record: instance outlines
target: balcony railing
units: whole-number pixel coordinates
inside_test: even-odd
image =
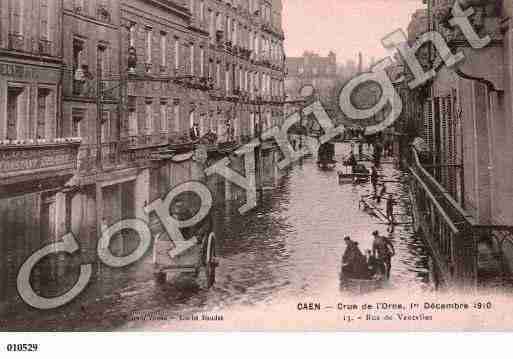
[[[65,139],[43,140],[4,140],[0,141],[0,183],[4,183],[17,180],[20,176],[27,176],[46,175],[53,176],[57,173],[64,175],[73,173],[77,164],[77,152],[81,141],[77,138],[69,138]]]
[[[161,133],[159,134],[152,134],[142,135],[130,136],[122,141],[126,146],[128,148],[145,147],[149,147],[163,145],[169,143],[168,134],[166,133]]]
[[[410,171],[412,175],[412,179],[410,188],[416,215],[415,221],[420,225],[430,246],[433,257],[443,282],[453,285],[475,286],[477,282],[477,246],[472,230],[472,224],[468,216],[432,176],[425,170],[420,161],[416,149],[411,149]]]
[[[84,173],[96,172],[116,168],[128,168],[148,165],[148,161],[153,159],[159,148],[168,145],[167,134],[156,134],[154,135],[148,135],[132,136],[121,139],[121,141],[114,141],[102,143],[100,147],[96,144],[81,145],[78,155],[78,166],[79,172]],[[99,149],[101,152],[101,159],[99,162],[98,153]]]

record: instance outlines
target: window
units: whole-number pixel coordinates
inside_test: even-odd
[[[205,77],[205,68],[204,70],[205,64],[205,52],[203,48],[204,47],[200,47],[200,75],[201,77]]]
[[[102,45],[98,46],[100,64],[101,76],[103,78],[108,77],[109,75],[110,70],[109,65],[109,50],[106,46]]]
[[[221,86],[221,65],[218,61],[216,71],[216,84],[219,89]]]
[[[233,43],[234,45],[238,45],[237,28],[238,30],[237,22],[235,21],[233,21],[232,32],[232,37]]]
[[[100,66],[98,70],[98,75],[99,79],[103,79],[108,77],[110,68],[109,67],[109,54],[108,49],[105,45],[101,45],[96,49],[99,53]],[[101,81],[101,95],[104,96],[109,95],[104,91],[109,88],[109,82],[107,81]]]
[[[255,116],[253,112],[251,112],[250,115],[250,125],[249,123],[250,128],[249,129],[251,137],[253,137],[255,134]]]
[[[82,137],[82,128],[81,130],[82,125],[82,121],[84,117],[84,113],[85,113],[83,109],[72,109],[72,116],[71,133],[72,137]]]
[[[177,132],[181,131],[180,130],[180,105],[179,100],[176,99],[174,100],[173,111],[174,131]]]
[[[160,35],[160,43],[161,63],[161,67],[164,68],[166,67],[167,59],[167,53],[166,55],[167,49],[167,36],[166,32],[161,32]]]
[[[12,34],[19,35],[23,34],[23,14],[24,0],[10,0],[10,30]]]
[[[204,0],[201,0],[200,3],[200,21],[205,21],[205,4]]]
[[[101,125],[101,143],[105,143],[109,142],[111,134],[110,131],[110,114],[107,110],[102,112]]]
[[[129,136],[137,136],[138,134],[138,128],[137,113],[135,108],[131,108],[129,111],[128,116],[128,132]]]
[[[222,30],[222,17],[220,13],[216,13],[216,28],[219,32],[220,31]]]
[[[40,0],[40,12],[39,16],[40,22],[40,38],[44,39],[48,39],[49,38],[48,25],[48,0]]]
[[[146,63],[151,64],[152,62],[152,28],[148,26],[146,26],[146,32],[145,47],[146,55],[145,53],[146,59]]]
[[[214,13],[210,8],[208,11],[209,17],[210,37],[211,43],[215,43],[215,35],[216,37],[215,30],[216,27]]]
[[[191,104],[192,109],[191,110],[189,114],[189,128],[192,128],[195,122],[195,111],[194,104]]]
[[[147,98],[145,104],[146,132],[147,136],[153,133],[154,132],[153,123],[153,117],[152,100],[151,98]]]
[[[227,41],[231,41],[231,20],[227,15],[226,20],[225,31],[226,35],[226,39]]]
[[[191,44],[190,47],[190,74],[193,75],[194,75],[195,71],[195,63],[194,52],[195,54],[194,44]]]
[[[174,43],[174,52],[175,60],[174,58],[175,65],[175,69],[178,70],[180,65],[180,48],[179,39],[176,37],[175,36]]]
[[[135,47],[136,33],[136,24],[132,22],[129,25],[129,43],[130,47]]]
[[[229,65],[228,65],[225,71],[225,89],[227,93],[230,93],[230,72]]]
[[[47,108],[47,101],[50,90],[46,89],[42,88],[43,89],[38,89],[37,98],[37,102],[38,110],[37,108],[36,138],[41,139],[46,137],[46,133],[45,129],[48,117]]]
[[[160,103],[160,131],[164,133],[168,133],[168,125],[167,106],[167,101],[166,99],[162,99]]]
[[[7,96],[7,134],[6,138],[12,140],[18,139],[20,134],[18,133],[19,121],[21,118],[19,111],[19,101],[20,103],[22,93],[24,89],[21,87],[8,87]]]

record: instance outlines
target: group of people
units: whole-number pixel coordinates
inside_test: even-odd
[[[210,128],[207,133],[203,135],[198,123],[194,123],[189,130],[189,137],[194,141],[198,141],[206,137],[207,142],[216,141],[219,139],[220,143],[232,141],[235,139],[235,131],[229,120],[222,124],[224,131],[221,131],[220,136]]]
[[[374,231],[372,234],[374,238],[372,246],[372,250],[367,250],[365,256],[361,251],[357,242],[352,240],[348,236],[344,238],[346,248],[342,258],[342,274],[344,278],[361,279],[372,279],[377,277],[389,280],[391,271],[391,260],[395,253],[395,249],[391,240],[386,237],[380,236],[378,231]]]

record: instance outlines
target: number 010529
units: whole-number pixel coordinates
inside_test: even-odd
[[[33,352],[38,351],[39,348],[38,344],[7,344],[6,348],[8,352]]]

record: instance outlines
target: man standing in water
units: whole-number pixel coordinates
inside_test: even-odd
[[[379,235],[379,233],[377,230],[372,233],[374,237],[373,246],[372,244],[373,255],[380,261],[384,264],[385,268],[385,276],[387,280],[390,278],[391,266],[391,259],[395,254],[395,249],[392,242],[389,239]]]
[[[370,179],[373,189],[374,193],[374,197],[377,197],[377,189],[379,177],[376,166],[372,166],[371,170]]]
[[[386,201],[386,215],[391,225],[395,225],[394,208],[395,201],[392,194],[389,194],[389,195]]]

